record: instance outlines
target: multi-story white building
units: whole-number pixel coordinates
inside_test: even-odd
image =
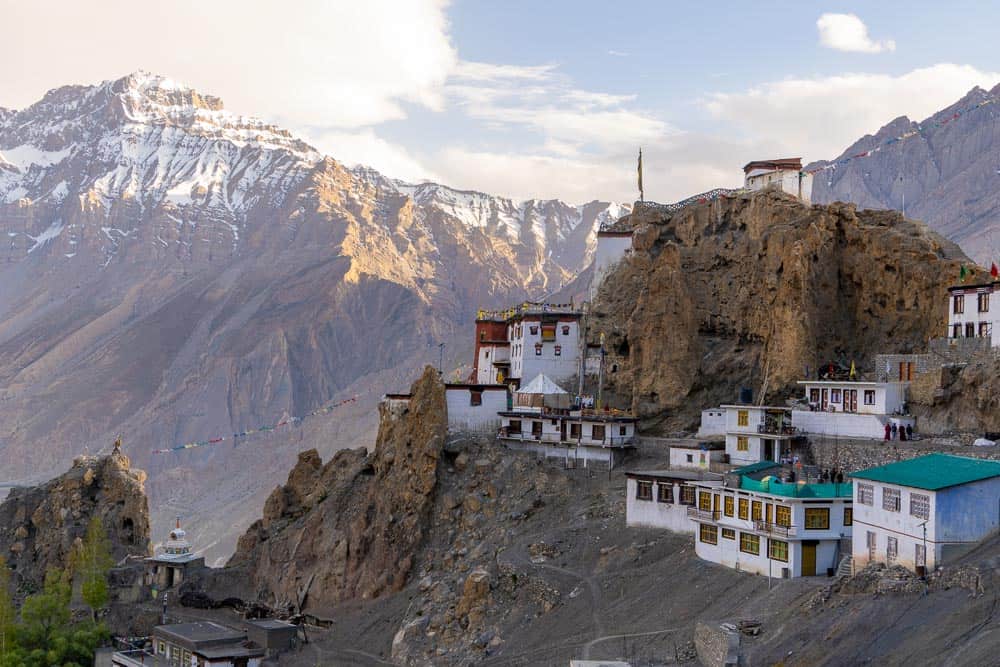
[[[758,406],[738,404],[720,406],[725,412],[725,450],[731,464],[746,465],[762,461],[780,462],[784,456],[790,456],[791,441],[796,437],[796,432],[791,422],[791,412],[789,408]]]
[[[792,411],[792,424],[801,432],[822,435],[862,438],[883,438],[886,425],[896,424],[897,428],[916,425],[913,417],[905,414],[907,382],[880,382],[808,380],[797,382],[803,388],[808,409],[797,409]]]
[[[994,331],[1000,332],[996,322],[1000,319],[1000,294],[993,298],[993,293],[1000,286],[1000,282],[995,281],[987,284],[961,285],[949,288],[949,303],[948,338],[990,338],[992,347],[1000,346],[1000,335],[994,336]]]
[[[756,191],[769,187],[774,187],[797,197],[807,204],[811,202],[812,175],[802,171],[801,158],[785,158],[775,160],[753,161],[744,166],[745,180],[744,187],[748,190]]]
[[[1000,527],[1000,462],[941,454],[928,455],[852,473],[854,490],[855,530],[852,543],[853,564],[856,571],[871,562],[901,565],[915,571],[924,568],[932,570],[965,552]]]
[[[723,475],[704,471],[667,469],[651,471],[626,472],[626,522],[627,526],[660,528],[682,533],[695,533],[696,525],[686,510],[696,504],[696,489],[691,483],[697,481],[712,481],[721,482]]]
[[[584,467],[591,461],[603,462],[614,468],[634,447],[636,418],[629,414],[609,409],[599,410],[585,409],[572,405],[570,395],[544,375],[540,375],[523,388],[514,393],[512,409],[499,412],[501,426],[498,438],[510,447],[539,453],[549,457],[583,462]]]
[[[697,524],[695,538],[696,552],[701,558],[743,571],[778,577],[811,576],[835,571],[844,557],[849,555],[852,526],[852,492],[850,483],[783,483],[771,475],[759,480],[737,469],[724,482],[691,482],[696,489],[696,506],[688,508],[689,517]],[[739,484],[730,486],[734,479]]]
[[[581,361],[581,339],[580,324],[583,313],[569,304],[552,304],[526,303],[506,311],[479,311],[476,322],[476,346],[473,375],[476,382],[485,384],[506,383],[516,387],[544,373],[557,382],[570,382],[579,376]]]

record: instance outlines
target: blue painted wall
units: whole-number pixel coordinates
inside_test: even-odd
[[[1000,477],[937,491],[936,538],[937,542],[978,541],[1000,528]]]

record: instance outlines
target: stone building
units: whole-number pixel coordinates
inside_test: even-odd
[[[743,186],[748,190],[755,191],[770,187],[775,188],[797,197],[808,205],[811,201],[812,175],[802,171],[802,165],[801,158],[785,158],[772,160],[752,161],[744,166],[745,181]]]

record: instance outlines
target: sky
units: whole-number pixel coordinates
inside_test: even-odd
[[[643,148],[646,199],[668,203],[715,187],[739,185],[742,165],[752,159],[802,156],[805,162],[836,157],[850,144],[904,114],[917,121],[956,101],[975,85],[990,89],[1000,83],[994,27],[1000,23],[1000,4],[955,0],[948,2],[666,2],[426,0],[232,0],[151,2],[118,0],[0,0],[6,26],[0,70],[0,107],[23,108],[59,85],[96,83],[141,69],[173,78],[224,100],[227,109],[280,124],[342,163],[370,165],[390,176],[412,181],[426,180],[518,198],[559,198],[576,204],[596,199],[629,202],[637,198],[635,167],[637,149]]]

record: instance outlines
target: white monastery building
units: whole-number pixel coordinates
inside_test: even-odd
[[[783,456],[790,455],[791,442],[797,435],[791,421],[791,410],[787,408],[737,404],[720,406],[725,412],[725,451],[731,463],[735,465],[746,465],[763,461],[779,462]]]
[[[500,417],[498,413],[508,409],[508,393],[506,385],[499,384],[477,385],[458,383],[445,384],[449,432],[494,434],[500,428]]]
[[[688,514],[688,508],[696,504],[696,489],[691,482],[708,480],[721,482],[723,475],[702,471],[668,469],[642,472],[626,472],[626,525],[634,527],[645,527],[665,529],[680,533],[694,533],[697,525]]]
[[[501,424],[499,438],[509,447],[538,453],[548,457],[582,462],[585,467],[591,461],[603,462],[614,468],[634,447],[636,419],[631,415],[612,409],[594,410],[574,406],[570,395],[545,375],[539,375],[533,381],[514,393],[512,409],[500,412]]]
[[[633,232],[629,230],[615,230],[610,228],[606,229],[601,228],[597,233],[593,274],[590,287],[590,299],[593,300],[601,283],[604,279],[625,256],[632,251],[632,244]]]
[[[792,411],[792,423],[799,431],[812,434],[845,437],[883,439],[886,425],[896,424],[897,428],[914,425],[914,418],[905,414],[907,382],[885,382],[808,380],[797,382],[803,389],[808,409],[797,409]]]
[[[808,205],[811,201],[812,175],[802,171],[801,158],[785,158],[772,160],[753,161],[744,166],[745,181],[743,186],[748,190],[755,191],[770,187],[776,188],[786,193],[797,197]]]
[[[570,382],[579,376],[581,357],[581,341],[580,322],[583,314],[571,304],[550,304],[526,303],[506,311],[479,311],[476,322],[476,344],[473,375],[477,383],[490,384],[510,384],[516,387],[544,373],[557,382]]]
[[[996,281],[988,284],[956,286],[949,288],[949,307],[948,338],[989,338],[993,347],[1000,346],[1000,329],[997,325],[1000,315],[1000,294],[996,297],[992,296],[1000,283]],[[994,331],[999,333],[994,337]]]
[[[856,571],[871,562],[901,565],[915,571],[922,569],[931,570],[957,557],[1000,528],[1000,462],[942,454],[929,455],[868,469],[853,473],[855,519],[856,523],[852,547],[853,565]]]
[[[697,524],[695,537],[696,553],[703,559],[742,571],[782,578],[831,574],[838,569],[841,560],[850,554],[852,523],[852,492],[850,483],[786,483],[765,473],[776,470],[774,466],[762,462],[733,471],[724,482],[710,481],[691,482],[696,489],[696,506],[688,508],[689,517]],[[765,474],[760,480],[753,477]]]

